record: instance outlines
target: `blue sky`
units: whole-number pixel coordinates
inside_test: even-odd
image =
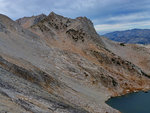
[[[73,0],[75,1],[69,0],[0,0],[0,13],[4,14],[15,20],[24,16],[28,16],[37,15],[43,13],[48,15],[51,11],[53,11],[58,14],[68,17],[74,18],[80,16],[85,16],[92,20],[96,29],[98,33],[102,34],[113,31],[123,30],[137,28],[150,28],[150,0]]]

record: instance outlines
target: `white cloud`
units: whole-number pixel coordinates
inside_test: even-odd
[[[106,20],[109,21],[130,21],[140,19],[150,18],[150,13],[148,12],[143,12],[141,13],[136,13],[125,15],[123,15],[111,17],[108,19]]]
[[[8,10],[7,11],[7,6],[10,4],[4,0],[0,0],[0,13],[4,13],[3,14],[7,12]]]

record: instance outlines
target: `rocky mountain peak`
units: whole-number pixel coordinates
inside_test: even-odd
[[[37,25],[32,26],[32,30],[33,29],[39,32],[40,29],[41,33],[42,31],[44,35],[47,34],[47,36],[51,36],[53,34],[57,34],[54,32],[57,32],[62,33],[64,37],[68,37],[74,41],[77,42],[85,42],[85,40],[90,40],[96,42],[94,43],[98,43],[103,46],[104,45],[102,41],[99,37],[99,36],[96,31],[93,25],[93,24],[88,18],[84,17],[78,17],[74,19],[69,18],[65,17],[64,17],[53,12],[51,12],[48,16],[36,24]]]
[[[16,20],[16,22],[20,25],[25,28],[28,28],[36,24],[40,21],[44,19],[46,16],[45,14],[40,14],[40,15],[29,17],[24,17]]]
[[[1,14],[0,15],[0,21],[3,22],[10,21],[11,20],[8,16]]]
[[[57,16],[61,16],[52,11],[48,16],[54,16],[52,17]]]
[[[2,14],[0,14],[0,31],[3,32],[7,33],[11,31],[18,31],[20,29],[21,32],[21,29],[19,25],[11,19],[8,17]]]
[[[72,22],[74,20],[66,17],[64,17],[53,12],[51,12],[45,20],[47,22],[54,28],[57,30],[63,29],[68,27],[70,22],[71,24]]]
[[[1,14],[0,15],[0,22],[1,26],[2,24],[6,27],[10,26],[13,22],[14,23],[10,18],[5,15]]]

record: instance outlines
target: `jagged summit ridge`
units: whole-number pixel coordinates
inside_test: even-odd
[[[52,36],[56,35],[56,37],[54,39],[57,37],[57,38],[60,36],[57,36],[57,32],[65,37],[68,37],[74,41],[77,42],[94,41],[94,43],[96,43],[102,46],[104,46],[104,44],[103,42],[97,33],[94,27],[92,22],[88,19],[85,17],[78,17],[75,19],[68,18],[54,13],[55,12],[51,12],[49,15],[42,20],[40,21],[36,24],[32,26],[31,27],[32,30],[35,30],[36,33],[38,31],[39,34],[43,34],[47,36],[47,37]]]

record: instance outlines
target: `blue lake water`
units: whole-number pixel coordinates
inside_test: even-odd
[[[150,91],[146,93],[144,92],[132,93],[124,96],[116,97],[109,99],[106,103],[112,107],[122,112],[123,113],[150,113]]]

